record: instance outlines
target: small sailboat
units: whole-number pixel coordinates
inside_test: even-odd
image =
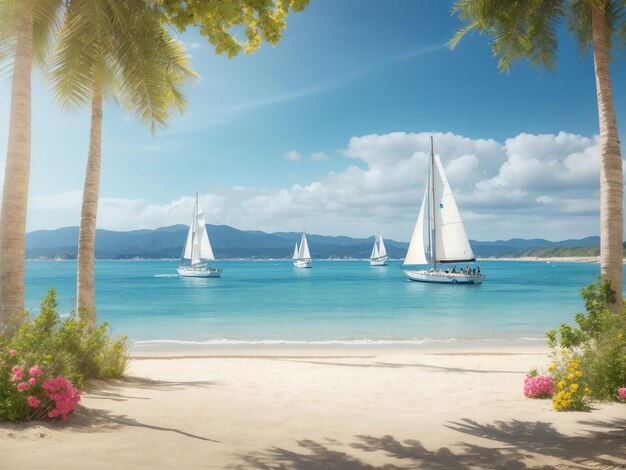
[[[386,266],[389,258],[387,254],[386,249],[382,235],[379,235],[378,239],[375,238],[374,244],[371,255],[370,260],[370,266]]]
[[[199,202],[198,194],[196,194],[196,198],[193,215],[186,241],[177,270],[179,275],[185,277],[221,277],[222,269],[208,266],[207,261],[214,261],[215,259],[206,228],[204,216],[204,212]],[[189,264],[185,261],[189,259]]]
[[[452,269],[444,269],[439,265],[447,263],[463,263],[476,261],[468,239],[462,220],[439,156],[434,154],[433,141],[431,136],[431,151],[428,178],[420,210],[405,259],[403,265],[415,265],[432,264],[429,270],[404,270],[405,275],[411,280],[434,283],[461,284],[482,284],[485,278],[478,268],[464,267],[457,270],[455,265]]]
[[[296,243],[293,256],[293,265],[298,268],[312,268],[312,261],[308,245],[305,230],[303,232],[300,244]]]

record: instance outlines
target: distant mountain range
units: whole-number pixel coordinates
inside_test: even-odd
[[[96,239],[96,257],[102,259],[123,259],[142,258],[149,259],[176,258],[180,256],[188,228],[184,225],[176,225],[152,230],[139,230],[123,232],[98,229]],[[206,225],[217,259],[279,259],[292,257],[294,243],[300,240],[301,234],[294,232],[267,233],[260,231],[242,231],[226,225]],[[475,254],[478,258],[495,257],[550,256],[593,256],[598,254],[599,237],[589,237],[579,240],[567,240],[556,242],[540,239],[527,240],[523,239],[500,240],[491,242],[470,241]],[[77,254],[78,227],[66,227],[54,230],[41,230],[28,233],[26,237],[26,251],[28,259],[75,259]],[[312,256],[318,259],[364,259],[370,256],[374,238],[356,238],[341,236],[308,235]],[[386,240],[387,251],[391,258],[402,258],[406,255],[408,243]]]

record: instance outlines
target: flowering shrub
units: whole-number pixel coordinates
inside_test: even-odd
[[[45,418],[59,418],[65,422],[69,414],[74,410],[80,399],[80,393],[68,380],[61,376],[46,378],[45,371],[36,364],[29,368],[14,364],[20,360],[16,350],[11,350],[0,357],[0,418],[8,421],[27,420],[39,420]],[[27,370],[26,374],[23,370]]]
[[[618,396],[621,401],[626,401],[626,387],[623,387],[618,389]]]
[[[90,378],[117,378],[122,376],[126,366],[128,357],[124,337],[118,340],[111,339],[106,323],[95,328],[72,313],[67,319],[61,320],[56,310],[55,290],[51,289],[42,301],[40,314],[26,317],[15,335],[10,338],[0,336],[0,419],[9,421],[54,418],[65,420],[75,407],[80,397],[78,390]]]
[[[567,369],[563,372],[562,370],[555,370],[556,376],[560,379],[557,383],[557,392],[554,396],[553,401],[553,407],[558,411],[590,411],[589,400],[592,394],[592,390],[584,384],[584,374],[580,369],[580,359],[576,356],[572,356],[565,350],[561,351]]]
[[[582,393],[583,399],[588,399],[590,395],[584,393],[586,387],[593,390],[593,396],[599,400],[616,401],[616,390],[626,383],[626,316],[625,312],[613,313],[608,308],[609,303],[615,301],[616,297],[609,281],[601,281],[580,290],[585,303],[586,312],[576,314],[575,318],[576,326],[562,324],[558,331],[552,330],[546,334],[549,344],[553,351],[553,364],[551,371],[559,395],[558,407],[564,409],[578,409],[576,396],[566,394]],[[570,392],[569,386],[579,383],[578,392]],[[573,368],[571,362],[575,358],[579,368]],[[557,386],[562,380],[564,384],[562,388]],[[567,378],[572,374],[572,380]],[[584,380],[582,374],[584,370]]]
[[[524,396],[530,398],[551,398],[553,393],[554,385],[553,379],[548,376],[536,374],[536,372],[527,375],[524,380]]]

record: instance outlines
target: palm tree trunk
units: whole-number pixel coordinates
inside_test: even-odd
[[[103,93],[103,83],[97,79],[93,91],[89,150],[83,196],[78,248],[77,303],[77,309],[80,317],[89,321],[92,325],[96,325],[95,282],[94,264],[95,250],[96,224],[99,193],[101,165],[102,113]]]
[[[606,1],[601,10],[592,8],[592,23],[595,71],[599,115],[601,167],[600,174],[600,190],[601,198],[600,205],[601,245],[600,253],[601,275],[603,279],[610,280],[616,295],[616,302],[610,305],[611,310],[617,312],[623,311],[623,296],[622,292],[623,276],[623,226],[624,220],[622,163],[610,76],[605,13]]]
[[[0,215],[0,333],[12,335],[21,321],[24,308],[25,256],[25,238],[30,166],[31,144],[31,81],[32,59],[32,31],[33,27],[32,10],[27,1],[18,7],[22,10],[16,47],[12,84],[8,142],[1,210]]]

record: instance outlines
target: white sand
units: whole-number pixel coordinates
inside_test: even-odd
[[[128,374],[136,378],[114,383],[99,383],[81,400],[87,410],[73,416],[67,424],[0,424],[0,469],[22,468],[25,464],[51,468],[115,469],[122,468],[257,468],[261,469],[480,468],[597,468],[626,466],[626,404],[597,405],[592,413],[556,413],[548,400],[526,400],[522,395],[523,375],[534,366],[545,367],[549,360],[544,352],[510,354],[501,349],[493,352],[458,352],[430,354],[408,350],[308,351],[278,350],[228,352],[229,356],[141,358],[132,360]]]

